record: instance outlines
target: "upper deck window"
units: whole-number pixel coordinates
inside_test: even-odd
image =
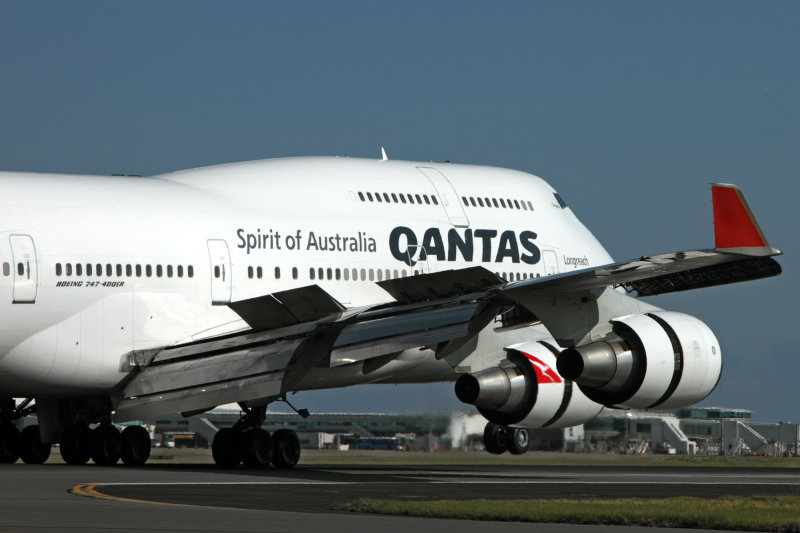
[[[554,196],[560,207],[563,209],[567,207],[566,203],[558,193],[554,192]]]

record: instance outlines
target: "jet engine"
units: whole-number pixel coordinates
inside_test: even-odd
[[[566,379],[574,380],[588,398],[603,405],[616,407],[669,409],[689,406],[705,398],[715,387],[721,374],[722,363],[720,345],[711,330],[697,318],[677,312],[659,311],[646,314],[624,316],[611,321],[613,333],[602,340],[564,350],[557,358],[557,371]]]
[[[538,342],[528,342],[506,348],[507,359],[502,365],[471,374],[464,374],[456,382],[455,391],[458,398],[463,402],[475,405],[483,416],[492,423],[504,426],[531,428],[552,427],[567,427],[583,423],[597,415],[603,406],[589,400],[571,381],[564,380],[556,371],[556,356],[559,352],[554,343]]]

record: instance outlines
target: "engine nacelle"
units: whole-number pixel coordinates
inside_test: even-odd
[[[455,387],[456,395],[463,402],[473,404],[486,419],[497,424],[530,428],[553,427],[568,427],[588,421],[598,414],[603,406],[589,400],[571,381],[564,380],[556,371],[556,356],[559,352],[555,345],[543,342],[529,342],[506,348],[508,362],[503,365],[459,377]]]
[[[668,409],[689,406],[707,397],[714,389],[721,375],[722,361],[719,343],[710,329],[701,320],[685,314],[666,311],[659,311],[642,315],[629,315],[612,320],[613,333],[603,340],[565,350],[558,356],[557,367],[561,376],[575,381],[589,399],[607,406]]]

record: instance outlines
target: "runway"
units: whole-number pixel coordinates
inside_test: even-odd
[[[621,466],[587,467],[513,465],[493,466],[300,466],[290,471],[219,470],[212,465],[148,465],[140,468],[15,464],[0,466],[0,528],[4,531],[241,531],[367,531],[440,532],[443,527],[455,527],[464,532],[485,531],[486,523],[355,514],[330,511],[330,506],[364,497],[403,499],[469,499],[626,497],[631,496],[664,497],[683,495],[708,497],[757,494],[800,494],[800,469],[787,468],[629,467]],[[508,531],[577,532],[597,530],[598,526],[504,523],[491,526]],[[638,528],[606,527],[602,530],[631,532]]]

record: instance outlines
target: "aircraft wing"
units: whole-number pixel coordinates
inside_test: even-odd
[[[547,314],[539,315],[537,303],[557,296],[587,303],[608,287],[620,286],[646,296],[763,278],[780,274],[780,265],[771,257],[781,253],[769,245],[737,187],[725,184],[713,185],[716,249],[666,253],[563,274],[509,283],[481,266],[382,281],[377,283],[393,297],[392,302],[348,310],[318,286],[304,287],[229,304],[253,329],[243,332],[164,348],[130,353],[124,364],[131,377],[118,392],[117,420],[135,419],[156,412],[200,412],[220,404],[278,398],[291,390],[311,368],[332,368],[380,357],[393,357],[407,349],[419,347],[434,348],[437,358],[446,357],[475,337],[499,315],[521,304],[551,328]]]

